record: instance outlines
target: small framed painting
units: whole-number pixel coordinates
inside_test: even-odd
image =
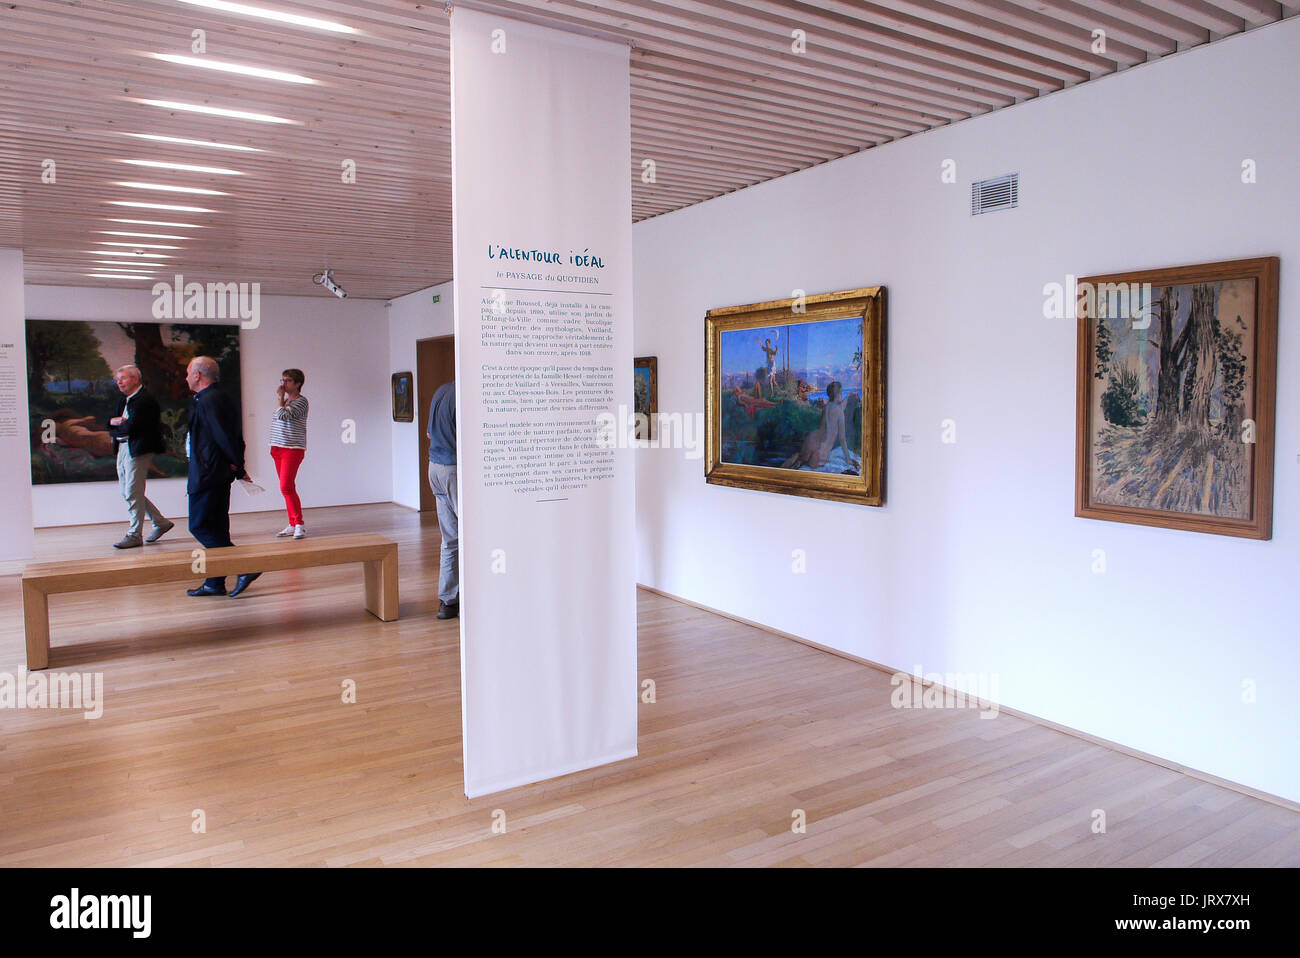
[[[392,396],[392,417],[394,422],[414,422],[413,372],[407,372],[393,373],[391,378]]]
[[[706,316],[706,480],[711,483],[772,492],[876,506],[884,504],[884,399],[885,289],[877,287],[711,310]]]
[[[1258,539],[1271,538],[1279,258],[1271,257],[1086,277],[1079,281],[1077,371],[1075,516]]]
[[[634,359],[634,406],[636,439],[641,440],[653,441],[657,435],[658,406],[657,393],[657,357],[641,357]]]

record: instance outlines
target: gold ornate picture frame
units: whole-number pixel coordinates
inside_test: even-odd
[[[392,397],[392,418],[394,422],[411,422],[415,421],[414,408],[414,377],[411,371],[392,373],[391,379]]]
[[[706,313],[706,481],[713,484],[875,506],[884,504],[886,290],[879,286],[713,310]]]
[[[654,441],[658,436],[658,417],[657,357],[634,357],[634,415],[641,417],[636,420],[636,439],[641,440]]]

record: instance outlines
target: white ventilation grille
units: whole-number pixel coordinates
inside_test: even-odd
[[[1018,207],[1018,172],[972,183],[972,201],[971,212],[974,215]]]

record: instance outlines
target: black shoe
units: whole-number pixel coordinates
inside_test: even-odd
[[[229,597],[236,597],[246,590],[248,586],[263,573],[252,573],[250,574],[242,574],[238,575],[236,584],[234,589],[230,591]]]
[[[219,588],[205,584],[199,587],[187,590],[187,595],[194,597],[207,596],[223,596],[227,594],[224,587]]]
[[[440,600],[439,607],[436,618],[443,620],[457,618],[459,613],[459,606],[458,601],[450,604],[444,602]]]

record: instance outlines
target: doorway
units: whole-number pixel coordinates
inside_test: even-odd
[[[429,410],[433,395],[439,387],[455,379],[455,344],[454,335],[418,340],[416,344],[416,371],[417,419],[419,430],[419,470],[420,512],[436,511],[436,502],[428,484],[428,454],[429,440],[427,435]]]

